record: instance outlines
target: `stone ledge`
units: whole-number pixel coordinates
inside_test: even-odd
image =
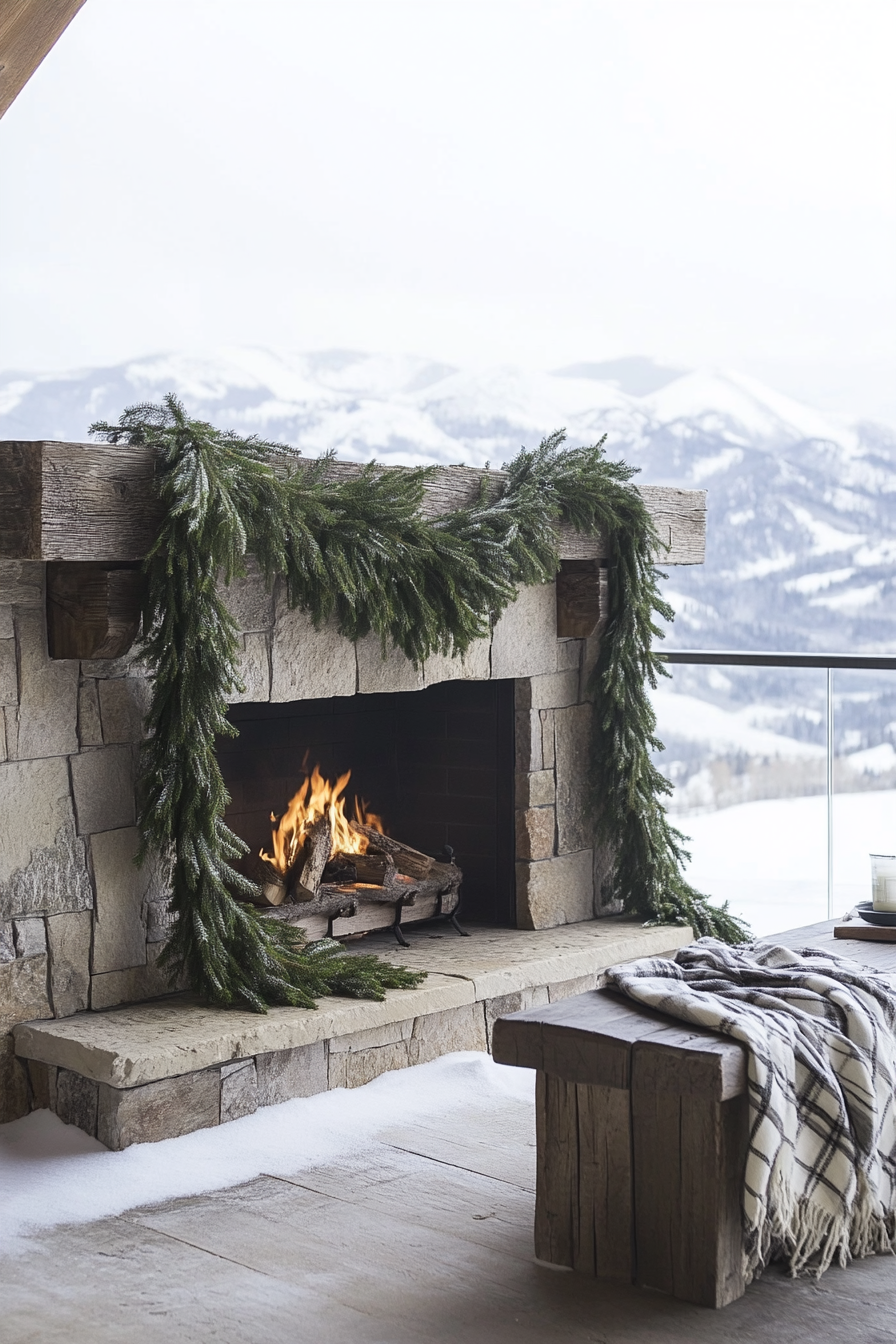
[[[418,937],[407,950],[376,935],[364,940],[362,950],[428,972],[428,979],[418,989],[388,991],[384,1002],[333,997],[322,1001],[316,1010],[276,1008],[264,1016],[245,1011],[215,1009],[186,994],[100,1012],[82,1012],[65,1019],[23,1023],[13,1029],[18,1056],[71,1070],[96,1082],[128,1088],[255,1056],[363,1034],[363,1044],[393,1036],[381,1029],[466,1005],[544,986],[561,986],[595,974],[617,962],[668,952],[692,940],[689,927],[646,928],[628,919],[614,918],[534,932],[509,929],[478,929],[463,940],[450,933]]]
[[[471,982],[477,1002],[552,984],[558,984],[601,971],[616,963],[668,953],[693,941],[693,933],[689,926],[647,927],[624,916],[614,916],[542,930],[472,928],[471,938],[459,940],[450,933],[415,939],[410,950],[400,949],[384,935],[376,934],[364,939],[364,949],[384,958],[441,975],[460,977]]]
[[[187,995],[100,1012],[80,1013],[62,1020],[19,1024],[14,1031],[18,1056],[71,1070],[92,1080],[120,1088],[128,1088],[252,1056],[289,1049],[474,1002],[473,986],[465,979],[434,974],[418,989],[388,991],[384,1002],[335,997],[324,999],[318,1009],[274,1008],[265,1016],[246,1011],[214,1009]]]

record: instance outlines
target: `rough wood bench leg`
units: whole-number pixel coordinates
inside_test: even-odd
[[[639,1043],[633,1051],[631,1095],[636,1281],[693,1303],[719,1308],[742,1296],[745,1290],[742,1260],[741,1198],[747,1142],[747,1097],[743,1094],[722,1101],[703,1090],[681,1091],[682,1078],[667,1050],[652,1047],[648,1041]]]
[[[593,1275],[636,1282],[702,1305],[721,1307],[743,1295],[741,1198],[747,1143],[746,1061],[744,1049],[736,1042],[698,1028],[686,1027],[603,990],[592,992],[497,1020],[491,1047],[496,1061],[537,1069],[537,1174],[535,1247],[538,1258]]]
[[[630,1281],[634,1278],[630,1092],[620,1088],[571,1083],[539,1071],[537,1078],[537,1182],[535,1228],[535,1251],[537,1258],[593,1275]]]

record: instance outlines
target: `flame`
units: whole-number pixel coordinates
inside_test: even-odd
[[[308,828],[322,817],[327,816],[332,838],[331,853],[365,854],[370,846],[367,838],[352,829],[346,811],[343,793],[351,777],[350,770],[339,776],[334,783],[322,777],[319,766],[315,765],[311,774],[291,800],[282,818],[271,812],[273,854],[260,849],[260,857],[285,876],[299,857]],[[383,825],[380,817],[370,811],[355,796],[353,820],[382,832]]]

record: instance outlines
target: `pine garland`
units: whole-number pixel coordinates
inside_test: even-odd
[[[422,975],[346,952],[330,939],[307,945],[301,929],[262,918],[248,901],[254,886],[232,866],[247,848],[222,820],[228,798],[214,751],[216,735],[237,735],[226,717],[227,697],[238,688],[238,632],[218,589],[245,571],[246,556],[255,555],[268,581],[284,574],[289,603],[308,611],[317,625],[334,617],[340,633],[354,640],[374,631],[384,648],[397,647],[416,664],[436,653],[461,657],[513,600],[520,585],[553,580],[559,565],[556,523],[565,519],[581,532],[607,535],[614,557],[610,618],[590,687],[596,698],[591,777],[598,833],[615,852],[612,884],[626,911],[655,922],[691,923],[698,931],[738,942],[747,930],[723,908],[713,907],[682,878],[683,838],[669,823],[660,798],[672,789],[650,760],[657,726],[646,688],[667,672],[651,645],[661,635],[652,617],[672,614],[658,591],[657,536],[640,495],[629,485],[634,470],[606,458],[602,444],[568,450],[560,432],[514,458],[495,497],[486,480],[475,504],[431,520],[419,511],[432,468],[390,469],[371,464],[350,480],[330,480],[327,457],[309,464],[281,445],[239,436],[190,419],[173,395],[162,404],[127,408],[116,425],[95,423],[90,432],[112,443],[151,444],[159,455],[158,487],[165,513],[160,533],[145,563],[148,585],[143,656],[154,680],[140,790],[141,859],[151,848],[172,855],[173,932],[164,954],[166,964],[213,1003],[246,1005],[260,1012],[277,1002],[309,1007],[326,992],[382,999],[385,988],[417,985]]]

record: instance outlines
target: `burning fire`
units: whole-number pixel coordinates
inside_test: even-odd
[[[285,876],[296,861],[302,849],[307,832],[313,823],[327,816],[332,839],[331,853],[365,854],[370,846],[367,838],[352,829],[342,796],[351,776],[351,771],[345,772],[333,783],[322,776],[317,764],[311,774],[291,800],[284,814],[279,819],[271,812],[273,853],[260,850],[260,857]],[[366,809],[356,796],[354,800],[354,820],[383,833],[383,825],[380,817]]]

